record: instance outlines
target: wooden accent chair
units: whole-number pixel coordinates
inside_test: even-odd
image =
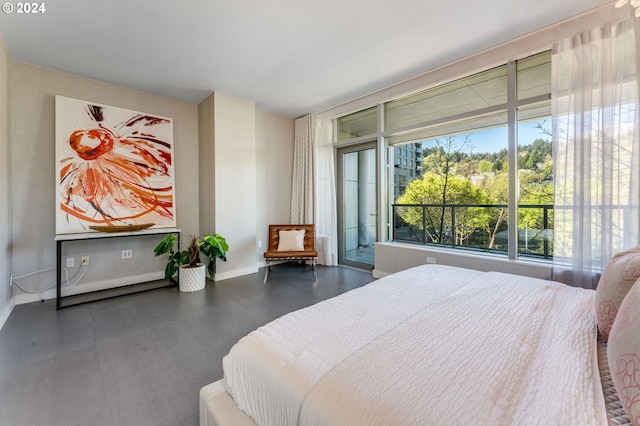
[[[296,225],[269,225],[269,235],[268,248],[264,255],[266,266],[263,284],[267,283],[271,262],[278,261],[293,261],[300,260],[311,261],[314,277],[314,282],[317,282],[316,262],[318,254],[315,248],[315,228],[314,224],[300,224]],[[280,242],[281,231],[285,232],[282,243]],[[302,236],[300,231],[304,231],[304,235]],[[291,242],[295,240],[295,244]]]

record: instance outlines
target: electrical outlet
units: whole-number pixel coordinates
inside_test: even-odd
[[[66,267],[69,268],[73,268],[75,265],[75,261],[73,257],[68,257],[70,258],[66,258]]]
[[[426,263],[429,264],[436,264],[437,262],[436,263],[436,258],[432,257],[426,257]]]
[[[122,250],[122,259],[131,259],[132,257],[132,250]]]
[[[258,243],[258,248],[261,248],[263,243],[262,240],[259,240]]]
[[[82,256],[81,264],[85,266],[89,265],[89,256]]]

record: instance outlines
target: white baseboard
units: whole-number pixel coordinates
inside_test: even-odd
[[[48,290],[36,294],[24,293],[16,294],[14,297],[16,305],[24,304],[28,303],[37,302],[50,299],[56,299],[56,288]]]
[[[95,282],[78,285],[71,287],[63,285],[62,290],[62,296],[68,296],[93,291],[107,289],[149,281],[164,279],[164,273],[160,271],[157,272]],[[15,295],[15,304],[22,304],[36,302],[56,298],[56,289],[54,288],[37,294],[31,294],[23,293]],[[248,267],[231,271],[217,272],[215,276],[215,281],[220,281],[240,276],[257,273],[259,268],[257,264],[255,267]],[[5,314],[8,317],[10,312]]]
[[[0,331],[4,325],[9,317],[15,305],[14,297],[12,297],[9,301],[9,302],[5,307],[0,314]]]
[[[70,287],[63,284],[62,289],[62,296],[67,296],[94,291],[108,289],[155,280],[164,279],[164,272],[156,272],[100,281],[80,284]],[[57,298],[56,289],[52,288],[43,292],[34,294],[25,293],[15,294],[15,305],[30,303]]]
[[[215,277],[215,281],[220,281],[240,276],[252,274],[258,272],[258,267],[256,266],[254,267],[249,267],[241,269],[230,271],[220,272],[216,272]]]
[[[88,292],[113,288],[156,280],[164,279],[164,272],[160,271],[125,277],[94,282],[73,286],[71,287],[62,285],[62,296],[68,296]]]

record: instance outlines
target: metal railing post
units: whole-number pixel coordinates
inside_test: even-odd
[[[424,205],[422,205],[422,243],[425,244],[426,244],[426,206]]]
[[[543,227],[544,231],[543,252],[544,258],[547,259],[549,258],[549,252],[548,231],[549,230],[548,223],[548,207],[544,205],[543,210]]]
[[[451,210],[451,228],[452,248],[456,248],[457,237],[456,230],[455,211],[455,207],[456,206],[452,205],[450,206]]]

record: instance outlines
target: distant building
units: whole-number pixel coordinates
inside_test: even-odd
[[[422,172],[422,143],[410,143],[396,146],[394,150],[394,198],[396,199],[403,194],[409,182],[421,176]]]

